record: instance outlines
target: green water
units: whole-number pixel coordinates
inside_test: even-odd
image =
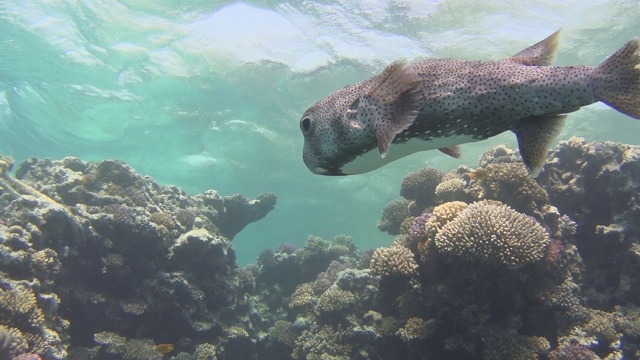
[[[254,1],[241,3],[201,1],[3,1],[0,5],[0,152],[21,161],[30,157],[60,158],[73,155],[86,160],[121,159],[162,184],[175,184],[191,194],[214,188],[225,195],[237,193],[252,197],[267,191],[279,195],[276,210],[238,235],[234,241],[240,264],[252,261],[261,250],[284,242],[302,244],[309,234],[330,238],[337,234],[351,234],[360,248],[383,246],[391,240],[374,226],[386,202],[397,197],[401,178],[408,172],[429,165],[446,171],[462,164],[475,165],[479,154],[497,143],[516,144],[513,135],[505,134],[484,142],[465,145],[463,159],[453,160],[435,151],[417,154],[369,174],[343,178],[326,178],[311,174],[301,161],[302,137],[298,128],[299,116],[316,100],[345,85],[370,77],[396,58],[447,57],[494,59],[508,56],[564,27],[557,64],[598,64],[630,38],[640,35],[640,4],[636,1],[484,1],[342,1],[300,2]],[[561,138],[578,135],[589,138],[640,144],[640,123],[596,103],[572,115]]]

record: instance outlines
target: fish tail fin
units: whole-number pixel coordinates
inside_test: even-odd
[[[640,119],[640,39],[635,39],[630,41],[596,68],[593,75],[594,93],[595,97],[613,108],[623,113],[636,119]]]

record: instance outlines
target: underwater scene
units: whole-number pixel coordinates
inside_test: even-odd
[[[569,1],[374,0],[298,1],[106,0],[86,1],[2,0],[0,8],[0,360],[304,360],[442,359],[447,360],[545,360],[640,359],[640,3],[634,0]]]

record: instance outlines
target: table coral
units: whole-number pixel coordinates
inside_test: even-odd
[[[536,221],[504,205],[501,206],[479,202],[470,205],[459,214],[455,219],[443,226],[436,236],[434,242],[439,251],[446,254],[459,256],[470,260],[511,267],[518,267],[538,261],[544,256],[546,247],[549,242],[549,236],[543,227]]]

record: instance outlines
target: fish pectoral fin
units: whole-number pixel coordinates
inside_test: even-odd
[[[385,157],[395,136],[413,124],[417,116],[420,100],[420,79],[410,64],[403,61],[395,61],[386,68],[381,74],[374,78],[367,94],[358,99],[357,106],[357,114],[362,124],[373,121],[377,143],[381,156]]]
[[[446,147],[437,149],[445,154],[457,159],[461,158],[461,151],[459,146],[455,145],[453,146]]]
[[[558,30],[545,39],[521,51],[510,58],[508,60],[529,66],[549,66],[555,61],[559,40],[559,36],[561,29]]]
[[[524,163],[532,177],[537,177],[542,170],[548,152],[553,142],[561,132],[566,119],[566,115],[550,115],[546,116],[537,116],[521,120],[523,124],[512,130],[516,134],[520,153]]]

